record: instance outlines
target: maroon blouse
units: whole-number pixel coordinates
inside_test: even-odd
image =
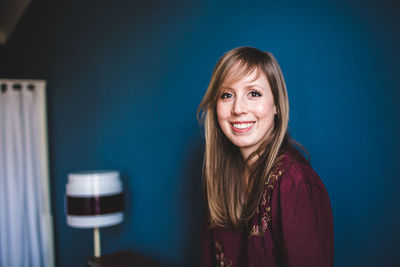
[[[329,196],[322,182],[314,170],[308,165],[303,156],[292,147],[287,146],[279,157],[271,172],[269,181],[265,186],[261,202],[252,221],[252,225],[247,233],[222,227],[209,228],[207,215],[203,223],[201,266],[247,266],[251,267],[255,266],[308,267],[333,267],[334,251],[333,220]]]

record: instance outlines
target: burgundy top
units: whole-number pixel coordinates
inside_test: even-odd
[[[265,186],[263,196],[248,232],[233,230],[223,227],[209,228],[207,215],[203,223],[201,266],[230,266],[234,267],[238,266],[299,267],[333,267],[334,253],[333,218],[328,194],[322,182],[314,170],[308,165],[303,156],[292,147],[287,146],[280,155],[270,174],[269,182]]]

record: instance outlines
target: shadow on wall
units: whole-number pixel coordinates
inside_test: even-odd
[[[193,141],[189,142],[186,154],[186,160],[183,164],[182,185],[182,190],[185,190],[182,194],[183,199],[182,204],[182,211],[187,215],[183,218],[186,229],[182,229],[185,231],[185,237],[182,255],[184,255],[184,260],[185,266],[197,266],[200,260],[201,228],[204,208],[203,203],[202,178],[202,166],[204,151],[204,142],[202,136],[192,137]]]

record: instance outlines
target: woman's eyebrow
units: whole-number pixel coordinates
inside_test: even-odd
[[[263,91],[267,90],[262,86],[257,84],[252,83],[248,85],[247,84],[246,89],[251,89],[255,87],[262,89]]]
[[[232,90],[234,89],[228,86],[222,86],[221,85],[220,90]]]

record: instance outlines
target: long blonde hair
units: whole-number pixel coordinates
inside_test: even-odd
[[[251,47],[240,47],[229,51],[221,57],[214,68],[208,88],[198,108],[198,115],[204,126],[206,146],[203,164],[203,180],[206,200],[208,205],[211,226],[226,226],[238,229],[242,228],[254,215],[262,196],[263,185],[267,182],[269,174],[277,158],[282,143],[290,139],[287,131],[289,116],[289,105],[285,82],[280,68],[274,56],[269,52],[264,52]],[[267,141],[262,144],[246,161],[242,158],[239,149],[230,142],[223,133],[217,120],[216,107],[221,85],[225,80],[236,81],[254,71],[266,74],[273,96],[276,109],[273,129]],[[248,182],[244,182],[244,170],[249,161],[254,158],[255,162],[249,166],[249,177]]]

